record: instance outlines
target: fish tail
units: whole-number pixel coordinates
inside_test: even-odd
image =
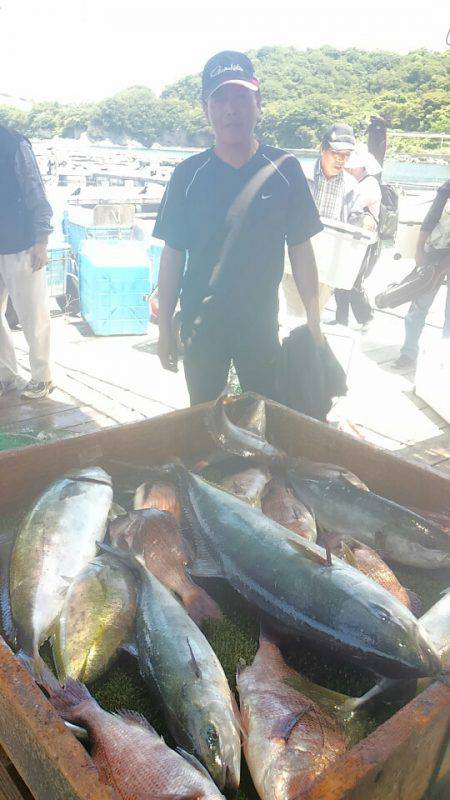
[[[199,627],[208,619],[222,619],[222,613],[216,602],[208,595],[206,591],[199,587],[193,585],[189,592],[183,596],[183,603],[187,612],[191,618]]]
[[[37,651],[32,657],[22,648],[17,652],[16,656],[19,661],[27,670],[35,681],[49,691],[53,691],[60,688],[60,685],[58,681],[51,670],[44,661]]]
[[[82,721],[79,706],[86,702],[95,703],[87,688],[81,682],[68,678],[64,688],[59,686],[49,692],[49,699],[54,708],[65,721],[76,723]]]

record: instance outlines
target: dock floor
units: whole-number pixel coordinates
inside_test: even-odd
[[[147,336],[98,337],[93,335],[88,326],[80,317],[69,317],[58,311],[55,304],[52,311],[53,354],[57,387],[49,398],[39,401],[23,401],[15,391],[0,399],[0,434],[27,435],[38,441],[79,435],[115,425],[144,419],[186,406],[188,401],[182,366],[177,374],[162,371],[156,353],[157,328],[151,325]],[[398,373],[391,369],[392,362],[398,355],[403,336],[403,318],[407,306],[388,313],[377,310],[368,332],[362,333],[351,322],[349,328],[324,326],[323,330],[348,374],[349,394],[338,401],[330,414],[330,422],[356,434],[375,444],[450,473],[450,425],[414,394],[414,371]],[[384,286],[409,270],[411,264],[394,262],[390,251],[385,251],[368,284],[369,295],[373,296]],[[422,341],[431,342],[440,339],[446,288],[442,288],[428,319]],[[13,336],[24,384],[29,377],[27,348],[22,331],[16,330]],[[291,318],[282,318],[282,333],[300,321]],[[335,302],[331,299],[324,313],[324,321],[332,319]]]

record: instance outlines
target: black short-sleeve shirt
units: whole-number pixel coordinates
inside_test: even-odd
[[[187,251],[187,262],[182,284],[181,307],[185,324],[191,324],[199,313],[205,298],[213,299],[216,312],[225,309],[228,316],[253,324],[265,314],[276,314],[278,309],[278,287],[283,274],[285,241],[292,246],[304,242],[322,229],[318,213],[300,164],[294,156],[280,149],[261,144],[254,156],[238,170],[222,160],[210,149],[185,160],[175,170],[162,200],[153,235],[176,250]]]
[[[431,232],[440,220],[443,211],[448,199],[450,198],[450,179],[440,186],[437,191],[436,196],[429,210],[422,223],[421,230],[427,232]]]

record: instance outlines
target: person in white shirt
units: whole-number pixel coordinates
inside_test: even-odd
[[[366,145],[358,144],[344,167],[357,180],[356,205],[363,210],[361,221],[349,220],[376,234],[378,227],[381,202],[381,190],[379,181],[377,177],[381,174],[382,168],[375,158],[367,149]],[[347,326],[349,321],[349,311],[351,307],[357,322],[361,324],[362,330],[366,330],[373,316],[371,305],[363,287],[363,282],[371,272],[379,256],[380,250],[380,242],[377,236],[377,241],[369,246],[353,288],[349,290],[341,289],[335,289],[336,317],[332,324],[341,324]]]
[[[371,215],[375,223],[372,229],[376,229],[379,219],[381,200],[381,190],[379,180],[376,176],[380,175],[382,170],[381,166],[375,158],[367,149],[364,145],[357,145],[344,168],[353,175],[358,182],[357,192],[357,196],[360,206]],[[368,219],[368,227],[370,227]]]

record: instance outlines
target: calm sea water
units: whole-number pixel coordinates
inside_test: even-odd
[[[406,162],[400,161],[394,158],[387,158],[384,165],[383,177],[386,182],[438,186],[450,179],[450,165],[444,165],[421,163]],[[155,148],[150,151],[155,157],[155,161],[176,158],[185,158],[192,155],[193,151],[174,148],[175,149],[162,149],[160,150]],[[303,157],[299,159],[302,166],[307,167],[316,159],[310,156]]]

